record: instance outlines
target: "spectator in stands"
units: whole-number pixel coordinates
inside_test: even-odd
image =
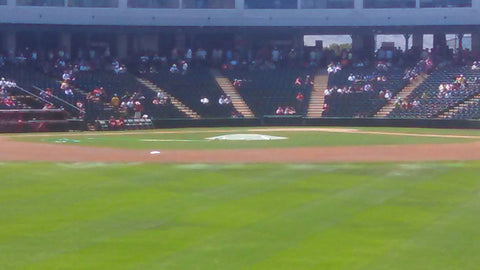
[[[238,90],[242,85],[242,80],[237,79],[235,78],[233,82],[233,86],[236,87],[234,88]]]
[[[379,93],[379,98],[384,99],[385,97],[385,93],[382,89]]]
[[[327,88],[324,92],[324,96],[328,96],[332,94],[333,92],[333,88]]]
[[[474,61],[472,66],[471,69],[474,70],[480,70],[480,63],[478,61]]]
[[[218,103],[221,105],[227,105],[228,103],[227,104],[228,100],[227,97],[225,95],[221,95],[219,99],[218,98]]]
[[[67,70],[65,70],[62,76],[63,81],[69,81],[71,77],[71,72],[70,72]]]
[[[280,59],[280,51],[276,46],[272,51],[272,56],[271,58],[274,63],[278,63]]]
[[[143,109],[143,107],[140,101],[135,101],[134,104],[133,108],[134,110],[134,114],[135,112],[134,117],[135,119],[139,119],[141,118],[141,114]]]
[[[176,64],[173,64],[170,68],[170,74],[174,75],[179,73],[179,69],[178,69]]]
[[[389,100],[393,98],[393,95],[391,91],[390,90],[386,90],[385,94],[384,96],[386,100]]]
[[[284,114],[287,115],[292,115],[296,114],[295,108],[291,106],[287,106],[285,109]]]
[[[117,128],[117,123],[115,118],[113,117],[115,116],[111,116],[109,120],[109,129],[114,130],[118,129]]]
[[[235,110],[233,110],[232,113],[232,118],[243,118],[244,116],[239,112]]]
[[[120,118],[116,120],[116,125],[118,129],[123,130],[125,126],[125,123],[123,118],[121,116]]]
[[[226,95],[224,99],[224,102],[226,105],[230,105],[232,102],[231,97],[228,95]]]
[[[45,103],[42,109],[43,110],[47,110],[54,109],[54,105],[52,104]]]
[[[312,86],[314,83],[310,75],[306,75],[305,81],[305,85],[308,86]]]
[[[214,48],[212,51],[212,56],[211,56],[213,63],[215,66],[219,66],[222,62],[223,54],[223,50],[221,49]]]
[[[159,100],[164,99],[165,95],[164,93],[160,91],[161,92],[157,92],[157,97]]]
[[[185,57],[184,57],[186,62],[189,63],[191,63],[193,55],[192,49],[190,48],[188,48],[186,54],[185,52]]]
[[[120,104],[120,100],[117,94],[115,93],[111,99],[110,101],[110,105],[112,106],[115,113],[117,113],[119,109]]]
[[[121,67],[119,61],[115,59],[112,63],[112,68],[115,74],[118,75],[120,73]]]
[[[412,102],[412,106],[415,107],[419,107],[421,104],[419,100],[417,99],[416,99]]]
[[[299,112],[303,112],[304,108],[304,96],[302,92],[298,92],[295,99],[296,99],[296,106]]]
[[[195,54],[195,59],[199,62],[197,63],[204,64],[206,61],[207,54],[206,50],[202,48],[198,48]]]
[[[187,72],[189,68],[189,66],[187,62],[188,61],[183,61],[182,70],[182,75],[186,75]]]
[[[296,101],[299,102],[303,102],[304,100],[304,96],[302,92],[298,92],[296,96]]]
[[[70,103],[73,103],[74,99],[74,94],[71,88],[69,87],[63,91],[65,92],[64,93],[66,101]]]
[[[294,84],[296,87],[300,87],[302,84],[301,78],[299,77],[298,76],[295,80]]]
[[[202,96],[202,99],[201,97],[200,102],[204,105],[208,105],[209,103],[210,102],[208,98],[204,96]]]
[[[275,114],[278,115],[284,115],[284,111],[283,107],[279,106],[280,107],[277,107]]]

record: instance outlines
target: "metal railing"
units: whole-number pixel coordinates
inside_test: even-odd
[[[63,99],[58,97],[54,95],[50,95],[52,98],[56,100],[60,103],[71,109],[73,109],[73,111],[79,113],[83,113],[83,110],[76,106]],[[44,90],[39,87],[32,85],[33,88],[41,92],[45,92]],[[47,101],[48,104],[54,105],[54,104]],[[42,98],[42,100],[46,100],[44,99]],[[64,106],[63,106],[64,108],[66,107]]]

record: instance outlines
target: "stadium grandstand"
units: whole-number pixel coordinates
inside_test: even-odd
[[[1,86],[0,115],[2,131],[44,131],[48,130],[150,128],[159,120],[192,119],[220,119],[225,123],[232,119],[285,119],[362,118],[391,120],[400,119],[442,119],[451,120],[479,118],[480,76],[479,52],[480,48],[480,2],[469,0],[0,0],[0,66]],[[326,40],[318,39],[314,45],[306,46],[306,36],[350,36],[351,44],[336,50],[323,45]],[[391,35],[403,37],[395,42],[382,42],[379,37]],[[430,47],[425,46],[427,37],[433,39]]]

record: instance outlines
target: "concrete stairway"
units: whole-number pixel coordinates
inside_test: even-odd
[[[407,98],[412,92],[415,89],[423,82],[429,77],[425,74],[421,74],[411,81],[399,92],[382,107],[374,116],[376,118],[384,118],[386,117],[394,110],[395,106],[395,101],[399,96],[402,100]]]
[[[187,117],[197,119],[201,117],[195,112],[186,106],[177,99],[169,94],[159,87],[153,83],[148,80],[142,78],[136,77],[137,80],[145,86],[153,91],[157,93],[161,92],[162,93],[166,96],[170,98],[173,105],[180,111],[184,113]]]
[[[308,117],[315,118],[322,117],[324,102],[325,96],[324,98],[324,93],[328,86],[328,75],[326,70],[318,71],[315,75],[314,80],[314,84],[312,88],[311,96],[307,115]]]
[[[460,110],[469,106],[470,105],[480,101],[480,93],[477,94],[471,98],[446,111],[438,115],[438,118],[448,118],[459,112]]]
[[[233,107],[239,112],[246,118],[251,118],[255,117],[253,113],[246,103],[232,84],[232,82],[217,69],[210,69],[211,74],[213,75],[217,83],[226,95],[229,95],[231,98]]]

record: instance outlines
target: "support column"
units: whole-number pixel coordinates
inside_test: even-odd
[[[304,44],[304,36],[301,34],[294,34],[293,37],[293,45],[296,50],[303,50]]]
[[[235,8],[238,9],[244,9],[244,0],[235,0]]]
[[[405,43],[405,47],[404,51],[407,51],[409,48],[409,42],[411,35],[412,34],[404,34]]]
[[[186,35],[183,31],[179,31],[175,33],[175,47],[180,50],[183,51],[185,49],[186,45]]]
[[[354,0],[354,8],[357,9],[362,9],[363,7],[363,1],[365,0]]]
[[[433,46],[434,48],[438,48],[442,49],[446,47],[447,43],[446,42],[446,35],[444,34],[434,34],[433,39]]]
[[[71,33],[61,33],[60,35],[59,44],[59,48],[63,50],[64,51],[66,55],[71,55],[71,42],[72,36],[71,38]]]
[[[371,34],[363,34],[365,35],[358,34],[354,34],[350,37],[352,37],[352,50],[355,54],[356,55],[362,57],[368,57],[368,58],[373,56],[375,51],[375,35]]]
[[[245,51],[246,47],[246,42],[247,36],[239,33],[235,33],[234,36],[234,49],[238,51]]]
[[[127,8],[127,0],[119,0],[119,7],[120,9],[124,9]]]
[[[117,48],[116,57],[123,59],[127,57],[128,51],[128,38],[127,34],[124,34],[122,33],[117,35]]]
[[[423,33],[415,33],[413,34],[412,47],[417,49],[419,50],[423,50],[424,37]]]
[[[374,56],[376,47],[376,42],[375,35],[373,34],[369,35],[365,35],[364,37],[364,41],[366,52],[368,57],[370,57]]]
[[[154,53],[158,52],[159,46],[159,35],[157,34],[148,34],[140,36],[140,44],[139,42],[140,50],[141,50]]]
[[[363,49],[363,45],[362,36],[358,34],[353,34],[352,36],[351,34],[352,44],[352,51],[356,52],[361,50]]]
[[[132,38],[133,38],[133,50],[135,54],[141,52],[141,36],[138,34],[134,34]]]
[[[463,49],[463,40],[464,34],[462,33],[457,34],[456,36],[458,40],[458,51],[462,51]]]
[[[476,54],[480,53],[480,32],[476,32],[471,34],[471,41],[472,51],[478,53]]]
[[[16,49],[16,32],[12,31],[7,31],[9,32],[4,32],[4,40],[3,49],[7,52],[7,56],[10,58],[15,57]]]

